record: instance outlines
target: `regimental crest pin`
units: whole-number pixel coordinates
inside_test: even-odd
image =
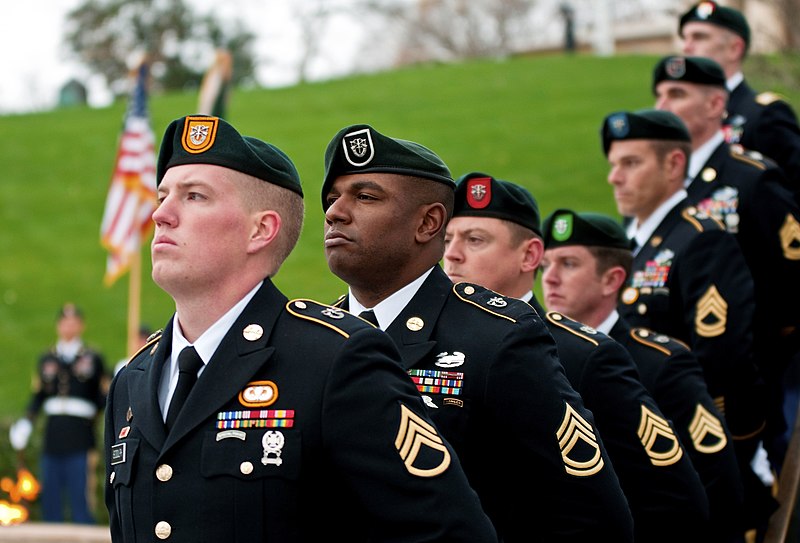
[[[356,167],[362,167],[368,164],[374,158],[374,147],[370,129],[365,128],[347,134],[343,137],[342,142],[345,158],[352,165]]]

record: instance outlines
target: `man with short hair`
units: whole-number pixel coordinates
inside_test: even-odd
[[[326,260],[331,271],[349,285],[348,293],[340,299],[339,306],[357,314],[370,309],[377,325],[392,338],[402,354],[403,367],[417,384],[435,422],[456,450],[471,483],[503,541],[510,543],[532,540],[574,542],[591,540],[632,541],[633,529],[630,510],[592,416],[566,378],[553,341],[541,319],[529,305],[464,281],[454,285],[438,264],[444,253],[445,225],[452,214],[454,182],[449,170],[439,156],[422,144],[382,134],[369,125],[359,124],[342,128],[330,141],[326,150],[322,200],[326,223],[324,240]]]
[[[710,526],[705,540],[724,542],[740,541],[744,531],[740,520],[743,503],[743,490],[732,438],[723,417],[708,392],[701,366],[685,344],[671,337],[643,328],[634,328],[616,311],[619,295],[627,280],[633,259],[629,240],[620,224],[609,216],[593,213],[580,213],[567,209],[557,209],[546,218],[543,224],[544,254],[542,261],[542,289],[547,309],[563,312],[609,335],[624,346],[635,360],[642,382],[674,425],[705,485],[710,507]]]
[[[618,311],[635,326],[645,327],[674,337],[688,344],[702,365],[709,391],[724,415],[733,436],[746,494],[745,512],[754,516],[749,524],[756,526],[774,509],[774,502],[754,475],[750,463],[758,447],[765,424],[766,401],[763,380],[754,359],[753,342],[755,299],[753,279],[737,241],[717,220],[689,205],[684,185],[691,149],[691,138],[686,126],[675,114],[667,111],[649,109],[636,112],[623,111],[610,114],[604,120],[601,130],[603,148],[610,166],[608,177],[620,215],[632,218],[626,235],[635,241],[634,259],[627,287],[622,293]]]
[[[301,235],[304,207],[300,178],[292,161],[275,145],[241,134],[222,118],[193,114],[172,121],[164,134],[157,164],[158,207],[154,212],[155,232],[152,244],[153,280],[175,300],[176,313],[113,380],[106,413],[106,495],[112,541],[230,542],[389,541],[494,542],[498,538],[450,445],[440,436],[413,384],[400,368],[399,353],[387,336],[341,310],[306,299],[288,300],[271,282]]]
[[[800,276],[800,206],[783,184],[784,174],[774,163],[735,144],[725,143],[721,124],[724,117],[727,92],[722,68],[713,60],[702,57],[665,56],[656,64],[653,74],[653,90],[656,97],[656,107],[676,114],[686,125],[691,136],[692,154],[689,163],[686,189],[689,201],[699,210],[718,219],[737,240],[753,277],[756,299],[754,338],[754,353],[767,385],[770,405],[764,437],[764,444],[774,467],[779,471],[788,444],[783,409],[783,382],[785,371],[800,345],[800,316],[796,309],[800,304],[800,288],[795,280]]]
[[[778,94],[771,92],[756,93],[746,82],[742,70],[742,64],[750,46],[751,30],[743,13],[731,7],[721,5],[714,1],[704,0],[693,6],[680,16],[678,33],[683,41],[682,52],[687,55],[707,57],[716,61],[724,70],[727,88],[730,92],[724,129],[726,140],[730,143],[741,143],[745,148],[757,151],[775,160],[785,172],[788,186],[795,195],[800,194],[800,131],[796,114],[789,104]]]
[[[534,278],[544,251],[538,206],[533,196],[522,186],[478,172],[462,175],[456,186],[454,215],[447,225],[445,242],[444,267],[451,280],[477,283],[502,294],[527,301],[542,315],[556,343],[559,356],[568,378],[593,414],[632,511],[636,541],[656,543],[680,540],[707,541],[708,499],[702,482],[672,424],[640,380],[636,364],[624,348],[606,335],[561,313],[543,311],[532,292]],[[721,473],[715,469],[713,485],[719,485]],[[585,292],[586,297],[595,296],[595,292]],[[738,477],[735,461],[733,475]],[[643,429],[655,429],[655,434]]]

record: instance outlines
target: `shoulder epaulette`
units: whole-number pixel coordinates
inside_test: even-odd
[[[160,329],[149,335],[145,342],[128,360],[127,365],[144,351],[149,348],[155,349],[153,348],[160,340],[164,330]]]
[[[344,294],[340,296],[331,304],[333,307],[341,307],[347,297],[347,294]]]
[[[766,165],[764,161],[764,157],[760,152],[748,150],[739,144],[732,144],[730,147],[730,154],[732,158],[739,160],[762,170],[766,170]]]
[[[560,313],[555,311],[550,311],[546,313],[546,317],[549,322],[596,346],[600,343],[596,339],[590,336],[598,336],[598,331],[587,325],[571,319]]]
[[[688,206],[681,211],[682,218],[689,223],[699,232],[705,232],[711,224],[713,224],[720,229],[725,230],[725,227],[723,223],[714,217],[709,215],[693,206]],[[712,230],[717,228],[711,227]]]
[[[660,334],[646,328],[638,327],[631,330],[630,335],[635,341],[646,346],[659,351],[668,356],[672,355],[676,351],[683,349],[689,349],[687,345],[676,339],[664,334]]]
[[[766,106],[776,101],[785,100],[780,94],[770,91],[766,91],[761,93],[756,96],[755,100],[758,104]]]
[[[288,302],[285,307],[290,314],[301,319],[319,324],[332,330],[347,338],[353,333],[367,326],[374,327],[373,325],[343,309],[329,305],[324,304],[308,299],[295,299]]]
[[[530,305],[518,299],[504,296],[496,292],[476,284],[461,282],[453,285],[453,291],[461,301],[479,308],[484,311],[512,322],[517,322],[518,319],[534,311]]]

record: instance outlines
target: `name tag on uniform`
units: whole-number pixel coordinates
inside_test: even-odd
[[[113,445],[112,448],[111,461],[111,465],[115,465],[127,462],[126,461],[126,449],[127,443],[120,443],[122,444]]]

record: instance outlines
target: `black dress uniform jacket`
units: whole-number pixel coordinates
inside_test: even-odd
[[[82,346],[73,361],[68,361],[59,355],[54,348],[42,354],[39,360],[37,381],[27,411],[31,419],[44,410],[47,417],[43,442],[43,451],[48,454],[63,455],[95,449],[95,424],[101,411],[105,406],[106,392],[109,376],[105,368],[102,356],[96,351],[86,346]]]
[[[744,438],[758,434],[764,428],[763,383],[754,361],[753,348],[754,289],[752,278],[735,238],[724,230],[717,221],[681,203],[671,210],[634,258],[628,287],[623,291],[619,312],[632,326],[648,328],[674,337],[688,344],[701,364],[709,391],[724,414],[734,438]]]
[[[672,425],[639,379],[637,368],[629,353],[615,341],[604,334],[557,312],[547,312],[546,317],[548,328],[556,343],[559,357],[571,384],[582,397],[586,406],[593,414],[632,511],[636,542],[706,541],[703,536],[708,520],[708,503],[704,487]]]
[[[732,439],[725,420],[708,392],[700,364],[685,345],[666,335],[657,333],[645,328],[633,328],[620,317],[610,331],[610,336],[622,345],[631,355],[638,369],[641,382],[649,391],[667,418],[671,421],[704,485],[709,505],[710,515],[709,532],[704,541],[731,541],[733,536],[743,532],[740,517],[743,501],[743,489]]]
[[[767,384],[770,403],[767,428],[770,435],[780,435],[784,433],[782,378],[791,357],[797,351],[800,334],[800,285],[800,206],[782,184],[783,174],[772,161],[766,161],[736,145],[722,143],[712,154],[701,171],[688,187],[689,199],[698,209],[718,218],[737,239],[753,277],[756,301],[754,336],[755,356]],[[782,459],[774,448],[769,448],[772,457],[780,465]],[[794,330],[794,334],[783,331]]]
[[[716,220],[690,206],[679,205],[671,210],[634,258],[628,287],[623,292],[619,312],[632,326],[648,328],[674,337],[688,344],[702,366],[708,390],[723,414],[733,437],[740,473],[745,490],[745,510],[757,520],[745,520],[749,527],[762,520],[773,507],[773,501],[750,468],[750,462],[760,442],[765,425],[766,405],[764,382],[754,359],[753,334],[755,303],[753,280],[736,239]]]
[[[727,107],[728,114],[725,123],[726,140],[730,143],[738,143],[747,148],[761,153],[777,162],[786,175],[785,183],[791,192],[800,197],[800,129],[796,115],[789,104],[780,98],[777,94],[767,92],[758,94],[743,80],[730,94]]]
[[[468,283],[453,284],[437,265],[408,304],[386,330],[401,350],[404,367],[415,380],[438,427],[456,449],[470,481],[505,543],[524,541],[583,542],[588,540],[631,541],[633,532],[630,511],[593,420],[563,372],[552,337],[536,312],[523,302]]]
[[[150,541],[301,542],[334,541],[496,541],[496,535],[448,444],[437,433],[413,384],[399,367],[397,350],[384,334],[349,314],[309,300],[288,301],[267,279],[221,342],[189,396],[169,435],[165,431],[157,393],[162,371],[169,356],[173,321],[121,371],[112,383],[106,415],[107,502],[114,542]]]

